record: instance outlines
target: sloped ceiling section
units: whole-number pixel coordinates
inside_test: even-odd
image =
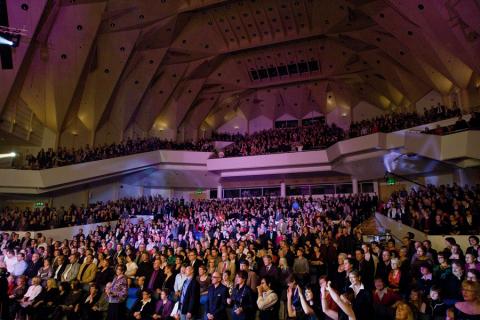
[[[349,119],[353,107],[363,100],[383,110],[414,110],[416,102],[433,90],[441,94],[447,104],[452,93],[480,102],[480,4],[474,0],[405,1],[383,0],[234,0],[85,0],[21,1],[7,0],[10,27],[26,27],[28,35],[23,38],[19,48],[13,50],[14,70],[0,70],[0,136],[20,132],[15,127],[21,126],[27,134],[16,136],[27,144],[40,144],[42,126],[57,134],[53,145],[104,144],[134,136],[154,135],[175,139],[196,139],[221,126],[238,115],[250,120],[262,117],[271,121],[284,116],[304,118],[311,114],[341,114]]]

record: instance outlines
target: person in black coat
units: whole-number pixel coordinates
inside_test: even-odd
[[[279,278],[279,275],[278,268],[272,264],[272,257],[269,255],[267,255],[263,257],[263,265],[260,269],[259,272],[259,276],[260,278],[264,278],[266,277],[272,279],[272,283],[276,283]]]
[[[219,272],[214,272],[212,275],[212,283],[208,291],[208,298],[207,303],[205,307],[206,318],[209,320],[220,319],[227,319],[227,314],[226,310],[227,300],[229,297],[228,288],[221,283],[222,277]]]
[[[231,298],[227,298],[227,303],[232,306],[232,320],[240,320],[253,319],[254,317],[255,300],[253,292],[246,284],[246,281],[248,277],[248,273],[243,270],[238,271],[235,279],[236,285],[233,290]]]
[[[458,261],[454,261],[452,264],[452,272],[445,275],[441,280],[442,288],[442,292],[444,292],[444,299],[454,301],[459,301],[463,299],[461,288],[461,282],[465,279],[464,270],[462,262]]]
[[[145,252],[141,254],[140,262],[138,263],[138,267],[136,275],[138,277],[143,276],[147,278],[148,279],[152,271],[152,263],[151,265],[149,254]]]
[[[58,281],[62,280],[61,279],[61,276],[65,270],[66,267],[68,263],[65,260],[65,256],[62,255],[58,257],[58,265],[53,271],[53,278]]]
[[[155,260],[153,264],[153,268],[150,273],[146,276],[146,285],[148,289],[152,290],[152,292],[156,292],[156,291],[161,289],[163,282],[165,278],[163,270],[162,271],[160,267],[161,265],[161,261],[159,260]]]
[[[185,268],[186,277],[187,278],[184,283],[180,294],[179,305],[179,312],[182,318],[186,318],[190,319],[196,316],[199,309],[200,293],[200,285],[194,277],[194,268],[190,265]]]
[[[203,264],[201,260],[198,258],[197,251],[193,249],[189,251],[188,255],[189,265],[193,267],[194,269],[194,276],[197,277],[198,275],[198,271],[199,267]]]
[[[366,286],[367,290],[371,290],[373,287],[373,283],[375,268],[372,258],[370,261],[365,260],[365,253],[363,249],[358,247],[355,251],[355,257],[358,264],[358,270],[360,274],[362,283]]]
[[[148,289],[143,289],[142,292],[142,299],[138,299],[135,303],[131,310],[132,316],[131,314],[131,319],[142,320],[150,320],[155,310],[155,305],[152,300],[152,292]]]
[[[354,299],[352,303],[352,307],[357,319],[367,319],[371,318],[374,313],[373,306],[373,300],[370,292],[366,290],[363,284],[360,279],[359,271],[353,270],[349,275],[349,277],[351,284],[350,288],[353,289],[354,295]]]

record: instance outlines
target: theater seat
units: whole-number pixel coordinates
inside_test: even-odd
[[[126,303],[126,306],[128,310],[132,310],[131,309],[135,303],[138,298],[137,294],[139,289],[137,288],[129,288],[128,291]]]

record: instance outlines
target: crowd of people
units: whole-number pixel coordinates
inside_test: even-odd
[[[315,125],[290,128],[277,128],[264,130],[251,134],[247,134],[241,139],[234,140],[236,141],[215,155],[221,158],[226,157],[246,156],[298,151],[322,149],[330,146],[344,138],[344,130],[334,124],[330,125],[324,123],[320,123]]]
[[[60,207],[61,208],[50,207],[47,202],[42,207],[20,209],[17,207],[12,207],[6,206],[0,210],[0,230],[13,230],[17,231],[30,230],[42,230],[103,222],[113,221],[130,214],[136,214],[143,211],[155,202],[148,201],[149,205],[145,205],[147,198],[140,198],[138,199],[122,199],[118,201],[112,201],[105,203],[94,203],[87,205],[72,205],[68,208]]]
[[[480,234],[480,185],[462,187],[456,184],[451,185],[443,185],[437,186],[429,185],[425,187],[417,187],[413,188],[409,191],[405,190],[394,192],[388,202],[382,205],[381,211],[389,217],[412,227],[430,234],[439,235],[476,234]]]
[[[33,236],[28,232],[21,238],[18,233],[3,233],[0,244],[0,307],[2,319],[183,319],[261,320],[312,319],[389,319],[402,320],[421,319],[480,319],[480,246],[478,237],[470,236],[470,247],[460,249],[453,238],[446,238],[444,250],[436,252],[428,241],[418,242],[409,234],[399,241],[390,238],[385,242],[365,242],[360,224],[374,212],[378,205],[376,196],[358,194],[346,196],[334,196],[321,199],[305,198],[255,198],[228,200],[159,200],[149,208],[157,208],[152,220],[134,222],[123,215],[115,226],[107,224],[85,234],[82,230],[71,239],[47,239],[41,234]]]
[[[373,119],[365,120],[358,122],[352,122],[347,136],[351,138],[370,134],[378,132],[382,132],[386,133],[405,129],[450,118],[461,116],[461,111],[459,107],[448,108],[440,103],[437,106],[433,106],[429,109],[425,108],[422,116],[416,112],[393,113],[377,117]]]
[[[443,126],[437,125],[437,127],[431,129],[427,127],[423,132],[427,134],[444,135],[453,133],[458,132],[464,130],[480,130],[480,112],[473,112],[468,122],[461,116],[459,116],[456,122],[452,125],[447,126]]]
[[[158,150],[181,150],[211,152],[215,149],[211,140],[201,140],[194,142],[176,142],[169,140],[164,140],[154,137],[142,139],[130,139],[120,143],[114,143],[107,145],[92,147],[88,145],[77,149],[73,148],[60,147],[56,151],[51,148],[47,150],[41,149],[36,156],[32,154],[26,155],[25,164],[21,169],[45,169],[64,166],[74,164],[106,159],[133,154]]]
[[[215,154],[216,157],[233,157],[308,150],[323,149],[341,140],[351,138],[357,137],[379,132],[388,133],[454,117],[461,116],[461,111],[458,107],[450,108],[438,104],[437,106],[433,106],[429,109],[425,108],[423,116],[415,112],[394,113],[367,120],[356,122],[352,122],[348,131],[342,129],[334,124],[330,126],[323,122],[318,123],[308,126],[289,128],[276,128],[262,131],[249,135],[221,133],[214,134],[219,138],[225,140],[231,139],[234,143],[223,150]]]
[[[424,110],[424,114],[420,115],[415,112],[407,113],[394,113],[358,122],[352,122],[347,132],[333,123],[330,125],[323,122],[314,123],[306,126],[290,128],[276,128],[265,130],[251,134],[212,133],[211,139],[202,139],[196,142],[176,142],[154,138],[128,140],[120,143],[94,147],[87,145],[78,149],[62,147],[55,151],[51,147],[47,150],[41,149],[36,156],[32,154],[26,155],[25,160],[19,167],[23,169],[45,169],[86,162],[157,150],[180,150],[214,152],[213,157],[233,157],[321,149],[328,147],[341,140],[370,134],[378,132],[391,132],[404,129],[453,117],[461,116],[461,111],[458,107],[448,108],[440,104]],[[448,128],[436,128],[433,132],[449,130],[461,126],[479,128],[479,116],[475,114],[469,124],[464,121]],[[234,142],[223,150],[216,150],[212,142],[217,140]]]

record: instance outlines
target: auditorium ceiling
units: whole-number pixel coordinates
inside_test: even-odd
[[[12,50],[13,69],[0,70],[0,127],[3,139],[14,137],[27,144],[40,145],[47,139],[55,139],[64,145],[99,144],[152,133],[167,137],[195,138],[220,126],[241,113],[248,121],[260,117],[275,119],[285,114],[298,118],[314,113],[327,114],[334,111],[348,118],[352,108],[363,100],[382,110],[407,110],[433,89],[445,97],[455,90],[477,90],[480,85],[480,3],[474,0],[417,0],[349,0],[241,0],[237,1],[201,0],[6,0],[9,26],[26,30],[18,48]]]

